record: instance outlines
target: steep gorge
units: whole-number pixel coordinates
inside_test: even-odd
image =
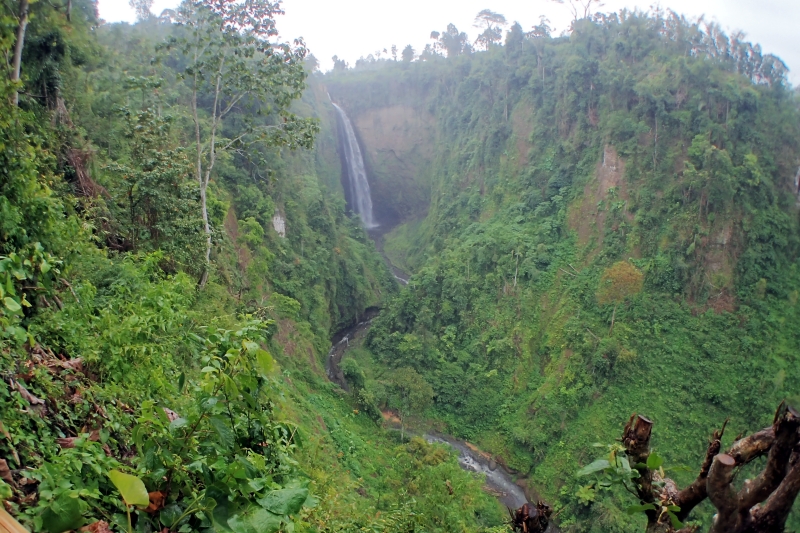
[[[92,0],[74,0],[71,18],[52,2],[34,2],[21,84],[0,80],[0,433],[0,497],[5,508],[36,533],[77,530],[249,533],[454,532],[507,533],[506,512],[446,447],[387,431],[383,415],[450,441],[504,468],[554,507],[559,525],[569,532],[641,532],[646,518],[626,491],[612,491],[602,478],[575,474],[599,455],[619,457],[620,426],[636,411],[655,423],[653,472],[662,467],[683,486],[694,477],[710,435],[730,417],[724,440],[769,425],[777,403],[796,399],[800,367],[797,170],[800,159],[800,112],[779,61],[737,37],[726,38],[679,17],[622,12],[576,22],[570,36],[552,37],[544,24],[528,34],[514,24],[503,46],[486,42],[486,51],[434,47],[417,61],[363,60],[357,68],[319,74],[296,42],[278,62],[265,46],[219,22],[263,3],[185,1],[179,19],[150,17],[134,25],[100,23]],[[162,45],[198,37],[185,27],[209,23],[203,36],[218,44],[204,51],[265,60],[237,64],[254,93],[216,123],[215,86],[188,74],[186,48]],[[340,132],[331,98],[346,112],[363,155],[373,207],[373,225],[348,191]],[[374,316],[369,332],[350,345],[339,369],[352,387],[344,392],[325,376],[331,335]],[[217,154],[196,139],[217,127],[225,140]],[[414,275],[400,288],[380,254]],[[688,518],[707,529],[714,511],[707,501]],[[0,46],[8,52],[15,39],[12,22],[0,28]],[[214,160],[205,189],[194,172]],[[269,28],[275,11],[250,11]],[[134,502],[120,478],[138,486]],[[231,63],[204,60],[198,70]],[[759,467],[742,468],[737,484]]]
[[[510,32],[507,45],[471,57],[437,58],[411,65],[386,63],[324,76],[326,87],[352,116],[376,187],[412,188],[423,182],[427,189],[385,239],[388,254],[416,275],[376,320],[367,341],[375,377],[388,368],[412,367],[432,385],[436,401],[425,414],[459,437],[470,439],[528,477],[562,511],[562,524],[588,531],[636,530],[639,526],[614,517],[615,499],[590,485],[588,494],[573,473],[591,459],[591,442],[615,440],[618,425],[633,412],[644,412],[664,429],[657,447],[670,464],[695,462],[711,429],[730,416],[742,429],[762,426],[781,398],[796,395],[798,336],[782,326],[798,318],[798,214],[793,193],[799,155],[797,109],[784,85],[750,81],[726,63],[706,56],[680,57],[681,39],[663,41],[651,19],[634,17],[579,25],[569,38],[530,40]],[[628,262],[644,273],[644,290],[618,307],[598,303],[599,276],[617,261]],[[623,49],[616,43],[634,30],[649,36],[637,49]],[[375,209],[391,209],[393,199],[379,198]],[[706,507],[695,512],[701,524],[711,519]]]

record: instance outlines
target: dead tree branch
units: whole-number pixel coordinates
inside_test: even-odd
[[[680,508],[676,515],[680,521],[685,520],[696,506],[708,498],[716,509],[715,520],[708,533],[771,533],[783,531],[787,518],[800,491],[800,413],[783,403],[777,409],[772,426],[736,440],[729,450],[721,454],[721,442],[728,420],[720,429],[714,432],[707,448],[705,457],[696,480],[681,491],[671,479],[661,479],[660,472],[647,468],[653,422],[642,416],[634,414],[625,426],[622,440],[631,465],[641,475],[636,480],[638,496],[643,504],[651,503],[662,508],[674,505]],[[745,480],[740,489],[736,487],[736,475],[741,467],[766,454],[767,465],[753,480]],[[686,527],[676,532],[658,510],[649,510],[647,532],[682,533],[692,530]]]

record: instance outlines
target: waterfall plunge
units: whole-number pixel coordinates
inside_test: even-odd
[[[352,124],[343,110],[338,105],[333,104],[340,118],[343,131],[342,140],[343,144],[342,148],[346,158],[349,189],[351,201],[351,207],[355,213],[359,215],[365,228],[370,229],[378,227],[374,219],[370,189],[366,174],[363,158]]]

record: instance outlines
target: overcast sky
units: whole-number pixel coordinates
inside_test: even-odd
[[[286,15],[278,19],[278,27],[284,39],[303,36],[312,53],[321,61],[323,69],[331,68],[331,56],[336,55],[352,64],[361,57],[396,44],[400,50],[409,43],[418,51],[428,44],[431,30],[442,31],[451,22],[474,38],[478,32],[473,26],[473,18],[481,9],[488,8],[504,15],[510,21],[519,21],[525,30],[537,23],[541,14],[547,16],[558,34],[568,26],[571,18],[568,9],[549,0],[409,0],[393,2],[374,0],[284,0],[283,5]],[[800,20],[800,0],[662,0],[660,5],[691,17],[703,15],[709,20],[715,20],[729,33],[734,30],[743,30],[750,41],[760,43],[765,53],[772,53],[782,58],[790,69],[790,79],[795,84],[800,84],[800,35],[797,25]],[[99,0],[100,15],[108,22],[133,21],[135,17],[126,0]],[[617,11],[623,8],[648,10],[657,0],[607,0],[601,11]],[[155,0],[153,11],[158,15],[163,9],[176,6],[180,0]]]

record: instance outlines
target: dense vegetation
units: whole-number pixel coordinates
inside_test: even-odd
[[[709,435],[729,416],[735,433],[767,426],[780,399],[797,395],[799,336],[793,325],[798,319],[798,215],[795,177],[800,154],[797,97],[785,79],[784,64],[741,39],[668,13],[622,13],[575,21],[570,36],[552,37],[545,21],[529,32],[514,24],[501,47],[489,44],[482,54],[447,40],[459,33],[450,27],[413,63],[366,59],[349,72],[340,69],[325,77],[330,92],[362,128],[403,113],[383,131],[400,131],[415,123],[431,125],[402,134],[434,142],[417,180],[405,179],[406,195],[429,194],[430,202],[386,237],[386,251],[395,263],[416,273],[374,324],[368,342],[376,365],[374,391],[388,368],[413,367],[432,387],[436,398],[427,414],[444,422],[451,433],[478,443],[523,475],[558,510],[560,527],[572,531],[642,531],[644,519],[623,513],[631,502],[574,473],[593,460],[592,442],[612,442],[632,411],[646,414],[660,429],[653,443],[668,465],[700,465]],[[385,176],[381,143],[372,132],[362,138],[375,177]],[[706,529],[712,509],[706,503],[690,517]],[[402,185],[377,182],[379,211],[381,190]],[[679,471],[676,476],[683,484],[695,475]]]
[[[150,15],[144,2],[137,25],[99,23],[93,0],[5,3],[0,28],[0,48],[11,58],[25,9],[29,11],[19,78],[0,76],[0,496],[6,509],[32,531],[56,533],[88,526],[91,531],[329,531],[472,531],[502,523],[499,506],[445,449],[420,441],[402,442],[356,409],[359,404],[325,379],[323,361],[332,332],[349,324],[397,290],[396,283],[357,220],[347,214],[340,183],[333,111],[318,84],[308,83],[303,43],[274,45],[279,4],[188,1],[162,19]],[[264,31],[239,35],[234,28],[245,20]],[[198,39],[206,46],[202,62],[191,52]],[[217,89],[221,71],[227,85]]]
[[[157,18],[138,0],[138,24],[101,24],[93,0],[4,3],[0,39],[10,73],[0,79],[0,492],[5,508],[32,531],[150,531],[506,532],[504,510],[446,449],[412,436],[427,424],[480,445],[553,506],[562,531],[641,531],[645,517],[624,512],[635,500],[594,474],[616,475],[593,467],[593,443],[611,443],[634,410],[655,421],[653,471],[666,466],[681,485],[693,479],[713,430],[730,416],[725,445],[739,432],[767,426],[779,400],[797,395],[800,285],[796,170],[800,159],[798,100],[781,62],[737,36],[663,12],[614,14],[576,20],[568,36],[553,37],[545,19],[528,32],[515,23],[500,45],[504,17],[485,9],[476,20],[484,31],[474,44],[452,24],[418,55],[407,46],[396,60],[366,58],[351,69],[337,57],[331,74],[319,74],[302,41],[284,42],[276,29],[281,4],[262,1],[188,0]],[[383,253],[414,276],[401,290],[369,237],[345,207],[334,111],[327,93],[348,112],[361,137],[382,230]],[[375,307],[384,307],[363,344],[355,341],[341,368],[351,388],[348,393],[327,381],[324,359],[332,336]],[[705,502],[688,519],[707,527],[712,508]],[[379,427],[388,409],[400,418],[400,432]]]

